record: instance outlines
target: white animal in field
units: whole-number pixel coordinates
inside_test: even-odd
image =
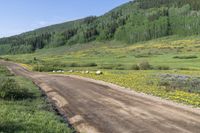
[[[100,75],[104,73],[101,71],[96,71],[96,75]]]

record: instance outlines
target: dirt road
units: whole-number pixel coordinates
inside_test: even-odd
[[[50,75],[42,73],[37,73],[31,72],[16,64],[0,61],[0,65],[5,65],[13,72],[18,75],[24,76],[31,79],[46,92],[50,99],[52,99],[60,109],[60,110],[64,112],[72,125],[79,131],[85,133],[200,133],[200,110],[180,105],[157,98],[136,93],[111,84],[104,83],[104,82],[71,76],[54,75]]]

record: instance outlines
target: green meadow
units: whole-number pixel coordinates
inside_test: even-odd
[[[15,61],[33,66],[40,65],[42,68],[42,65],[48,66],[57,69],[56,66],[60,69],[68,70],[72,68],[83,70],[88,69],[105,69],[114,70],[118,69],[129,70],[134,69],[134,65],[136,65],[141,62],[146,61],[155,69],[161,67],[167,67],[164,69],[182,69],[199,70],[200,62],[200,52],[200,41],[199,36],[185,37],[172,36],[145,42],[143,42],[131,45],[121,43],[116,41],[106,42],[93,42],[86,44],[80,44],[69,46],[64,46],[56,48],[45,49],[39,50],[34,53],[30,54],[13,55],[1,56],[3,58]]]
[[[200,106],[200,81],[199,77],[200,71],[200,40],[199,36],[186,37],[176,36],[172,36],[144,42],[142,42],[131,45],[122,43],[117,41],[99,42],[93,42],[85,44],[80,44],[69,46],[62,46],[62,47],[38,50],[34,53],[28,54],[0,56],[2,58],[20,63],[31,70],[35,71],[55,73],[59,70],[64,71],[64,74],[70,74],[79,75],[87,77],[114,83],[136,91],[172,100],[178,102],[195,106]],[[95,75],[95,71],[101,70],[104,75]],[[89,74],[84,74],[84,71],[89,71]]]

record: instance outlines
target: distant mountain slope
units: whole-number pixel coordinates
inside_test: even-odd
[[[8,53],[13,54],[34,52],[37,49],[52,47],[56,47],[64,45],[71,45],[79,43],[86,43],[92,41],[101,41],[114,40],[122,41],[128,43],[132,43],[149,40],[165,36],[172,35],[191,35],[200,34],[200,0],[136,0],[120,6],[103,15],[99,17],[92,16],[78,20],[55,25],[50,26],[42,28],[19,35],[14,36],[0,39],[0,54],[6,54]]]

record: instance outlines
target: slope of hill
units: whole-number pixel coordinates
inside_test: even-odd
[[[18,35],[6,38],[0,39],[0,54],[9,54],[28,53],[33,52],[38,49],[61,46],[66,45],[71,45],[79,43],[85,43],[97,40],[98,41],[116,40],[131,44],[136,42],[149,40],[165,36],[174,35],[195,35],[200,33],[200,1],[196,0],[135,0],[120,6],[103,15],[99,17],[92,16],[78,20],[55,25],[46,27]]]

